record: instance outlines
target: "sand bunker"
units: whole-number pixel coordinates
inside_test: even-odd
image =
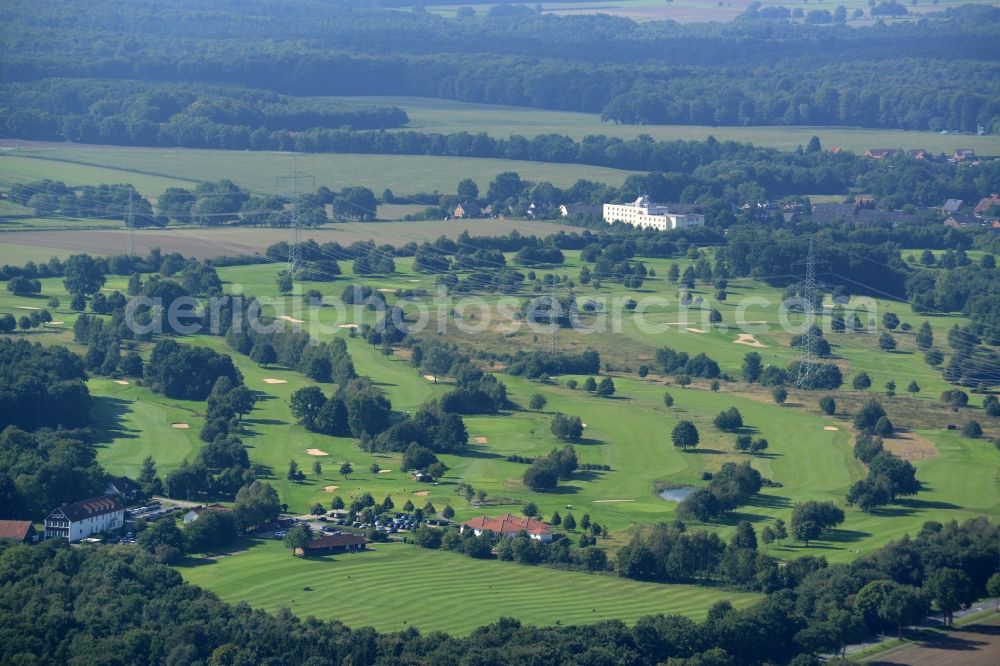
[[[129,382],[125,380],[114,380],[114,384],[115,383],[119,385],[129,385]]]
[[[428,381],[435,382],[437,378],[433,375],[423,375],[423,378]]]
[[[353,324],[342,324],[338,326],[340,327],[338,328],[347,329],[357,329],[359,325]]]
[[[741,344],[753,347],[758,347],[762,348],[767,346],[756,339],[754,335],[742,333],[738,335],[738,338],[734,342],[734,344]]]
[[[306,450],[306,454],[313,456],[328,456],[329,454],[321,450],[312,448]]]
[[[488,438],[484,436],[475,436],[474,438],[473,436],[473,441],[478,444],[487,444],[488,442]]]
[[[823,430],[828,431],[838,431],[839,429],[838,427],[834,426],[824,426]]]
[[[38,307],[28,306],[12,306],[16,309],[29,310],[34,310],[36,311],[42,309]]]
[[[274,378],[263,378],[262,381],[268,384],[286,384],[287,380],[280,379]]]
[[[584,428],[584,429],[588,427],[588,424],[586,423],[581,423],[582,428]]]
[[[171,427],[177,429],[189,429],[190,427],[191,426],[187,423],[177,422],[171,424]]]
[[[288,315],[281,315],[277,318],[293,323],[304,323],[304,320],[294,318]]]
[[[424,490],[422,491],[415,491],[412,495],[424,497],[422,496],[427,496],[430,494],[429,491]]]
[[[633,502],[637,500],[631,499],[605,499],[603,500],[594,500],[593,503],[614,503],[629,502]]]
[[[324,492],[325,492],[331,493],[339,489],[339,486],[335,485],[329,485],[324,487]]]
[[[414,283],[418,283],[421,281],[418,279],[408,279],[407,282]]]
[[[376,291],[383,293],[395,293],[396,289],[386,288],[380,288]]]
[[[689,327],[685,329],[690,332],[702,334],[707,332],[703,330],[698,328]]]
[[[389,469],[380,469],[378,472],[378,474],[384,474],[389,473],[393,470]]]

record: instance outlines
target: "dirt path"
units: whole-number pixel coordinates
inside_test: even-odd
[[[898,650],[885,653],[864,663],[885,666],[895,665],[918,666],[975,666],[1000,663],[1000,618],[995,618],[991,621],[974,624],[943,633]]]

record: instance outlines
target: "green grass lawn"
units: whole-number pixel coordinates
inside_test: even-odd
[[[215,560],[200,560],[179,568],[186,580],[214,591],[227,601],[247,603],[271,611],[287,606],[298,616],[337,619],[352,627],[372,626],[381,631],[394,631],[413,626],[424,632],[440,630],[460,636],[501,617],[514,617],[529,625],[572,625],[614,619],[631,623],[645,614],[673,613],[703,620],[708,607],[716,601],[728,600],[738,607],[750,604],[758,595],[687,585],[664,585],[641,583],[611,576],[598,576],[504,562],[476,560],[457,554],[427,550],[403,544],[374,544],[370,552],[337,555],[307,560],[291,556],[280,541],[268,541],[236,555]]]
[[[958,148],[972,147],[980,155],[1000,155],[1000,136],[942,135],[937,132],[889,130],[837,127],[783,126],[742,127],[674,125],[625,125],[602,122],[598,114],[544,110],[522,107],[467,103],[441,99],[397,96],[332,98],[359,102],[397,105],[405,110],[411,119],[407,129],[441,133],[466,132],[484,132],[500,138],[518,134],[529,137],[547,133],[566,134],[578,140],[587,135],[596,134],[626,138],[648,135],[658,140],[704,140],[710,135],[719,140],[731,140],[790,151],[807,144],[812,136],[818,136],[825,148],[839,147],[859,154],[870,148],[922,148],[935,154],[944,152],[950,155]]]
[[[116,158],[114,149],[94,149],[95,155],[103,155],[103,160],[98,165],[59,160],[59,154],[65,149],[71,158],[76,152],[72,149],[53,148],[49,149],[11,149],[0,153],[0,182],[6,187],[19,183],[28,183],[46,179],[61,181],[72,187],[91,185],[131,183],[144,196],[157,198],[167,187],[192,187],[196,182],[182,172],[167,175],[155,170],[156,174],[134,172]],[[28,152],[34,152],[34,157],[22,156]]]
[[[364,453],[353,439],[311,434],[295,423],[288,404],[293,391],[314,383],[297,372],[279,367],[261,368],[244,356],[232,354],[248,385],[263,398],[245,421],[244,439],[253,461],[270,469],[269,480],[293,511],[305,513],[314,503],[370,491],[378,500],[389,494],[396,505],[432,503],[439,510],[450,503],[460,521],[485,513],[519,512],[524,501],[536,502],[545,516],[572,510],[578,519],[585,513],[612,531],[611,550],[625,542],[634,526],[676,518],[676,505],[655,496],[656,486],[701,484],[703,473],[747,457],[732,450],[733,435],[716,431],[711,420],[719,411],[735,405],[754,434],[769,439],[768,454],[749,459],[762,474],[782,486],[768,489],[721,523],[704,526],[727,537],[738,520],[750,520],[758,529],[779,517],[789,522],[794,503],[808,499],[831,500],[843,507],[848,487],[865,473],[851,453],[850,418],[821,416],[815,403],[825,392],[793,391],[785,407],[772,403],[769,390],[727,381],[716,394],[702,381],[687,389],[663,384],[671,379],[655,374],[640,380],[634,372],[663,345],[716,358],[724,371],[737,377],[746,346],[735,344],[736,331],[687,332],[703,325],[696,307],[686,325],[679,325],[676,304],[652,306],[645,315],[650,323],[673,324],[658,331],[643,330],[634,320],[624,319],[621,333],[592,335],[563,330],[557,343],[564,349],[597,348],[611,367],[618,393],[610,400],[565,387],[566,376],[546,385],[501,374],[514,404],[524,406],[536,391],[549,400],[543,412],[516,409],[499,415],[465,417],[471,441],[465,454],[440,456],[450,469],[438,485],[414,483],[400,467],[400,455]],[[894,420],[932,448],[932,457],[915,462],[925,490],[872,516],[846,506],[846,523],[808,548],[789,542],[770,546],[770,553],[785,558],[817,554],[842,563],[920,528],[925,521],[1000,515],[997,450],[985,440],[970,440],[944,429],[944,420],[962,422],[979,412],[945,413],[936,406],[937,395],[948,385],[914,350],[913,335],[896,332],[900,350],[890,354],[878,350],[872,335],[832,334],[828,335],[848,383],[861,368],[873,375],[875,393],[891,377],[903,392],[911,378],[924,388],[917,397],[881,398]],[[235,557],[190,568],[184,574],[227,597],[271,608],[289,604],[297,613],[337,617],[353,625],[371,623],[381,628],[400,628],[404,619],[422,628],[455,627],[454,618],[420,612],[426,599],[452,592],[436,578],[442,570],[487,583],[495,579],[487,569],[527,581],[578,575],[475,560],[399,546],[379,546],[377,553],[325,562],[305,562],[291,558],[277,543]],[[99,461],[113,474],[136,475],[143,457],[152,454],[162,475],[196,455],[205,404],[166,399],[137,384],[91,379]],[[397,355],[388,356],[337,326],[345,321],[371,322],[373,314],[328,306],[315,311],[325,329],[318,337],[343,336],[359,373],[373,377],[399,411],[412,412],[451,389],[447,381],[433,384]],[[577,449],[581,462],[610,465],[611,471],[580,472],[551,494],[532,493],[519,481],[526,466],[505,460],[508,455],[539,456],[560,444],[548,429],[555,411],[579,415],[588,427]],[[731,280],[728,301],[715,304],[728,325],[739,319],[768,322],[756,335],[764,361],[784,366],[797,355],[777,325],[780,291],[749,279]],[[524,600],[485,614],[463,613],[464,630],[506,613],[534,622],[579,622],[617,615],[631,619],[650,610],[637,602],[627,614],[612,605],[549,593],[544,603]],[[60,279],[46,279],[41,299],[0,293],[0,311],[21,315],[55,295],[62,301],[53,316],[64,323],[26,334],[32,340],[69,343],[75,317]],[[298,318],[309,319],[309,312],[291,309],[291,297],[278,297],[274,280],[279,264],[221,268],[226,290],[237,286]],[[303,283],[302,289],[318,288],[332,304],[346,284],[356,281],[381,289],[432,288],[434,277],[412,273],[411,259],[401,258],[392,277],[354,277],[349,262],[343,262],[344,277],[332,283]],[[545,349],[549,338],[524,330],[507,338],[491,328],[480,337],[455,335],[455,340],[476,349]],[[365,604],[330,605],[328,595],[344,594],[362,574],[385,579],[365,581],[380,592]],[[670,445],[669,433],[679,419],[693,420],[702,435],[699,450],[685,453]],[[664,278],[672,260],[647,260],[656,273],[637,295],[671,296],[677,288]],[[624,299],[637,293],[605,281],[601,288],[577,287],[578,298]],[[472,505],[454,492],[461,481],[488,492],[488,506]],[[924,319],[903,303],[880,301],[878,311],[892,310],[916,329]],[[929,317],[938,345],[946,349],[947,331],[960,317]],[[200,334],[184,340],[231,354],[223,339]],[[718,592],[704,589],[690,600],[690,608],[702,613]],[[576,277],[581,264],[578,253],[568,252],[566,265],[555,271]],[[307,473],[304,483],[288,482],[285,474],[292,459]],[[847,389],[836,393],[841,410],[865,397]],[[769,301],[741,312],[737,305],[744,295]],[[625,585],[625,581],[591,576],[586,585]],[[337,472],[341,462],[350,461],[356,470],[345,479]],[[650,591],[650,608],[673,609]],[[672,393],[676,404],[668,410],[662,403],[664,389]],[[399,585],[399,595],[382,594],[379,585]],[[125,279],[115,275],[106,287],[124,289]],[[262,582],[262,568],[284,572]],[[685,592],[669,592],[670,603],[680,603]],[[707,298],[715,291],[699,284],[697,292]],[[460,589],[483,592],[468,581]],[[174,429],[173,423],[189,423],[189,430]],[[938,422],[920,413],[936,410]],[[308,455],[307,449],[320,449],[326,456]],[[978,415],[991,432],[996,426]],[[318,592],[301,592],[307,583]],[[307,582],[319,575],[321,586]]]
[[[496,159],[406,155],[300,154],[295,159],[291,153],[145,148],[106,148],[52,143],[43,148],[16,148],[0,159],[0,181],[22,182],[47,178],[66,181],[68,185],[131,182],[145,195],[157,196],[169,186],[191,187],[194,182],[226,178],[253,192],[272,194],[288,193],[277,182],[277,177],[291,174],[297,165],[300,174],[313,174],[316,187],[324,185],[336,190],[351,185],[362,185],[379,194],[387,187],[398,195],[437,191],[454,192],[458,182],[467,177],[475,180],[483,192],[497,173],[516,170],[525,180],[548,181],[559,187],[568,187],[581,178],[618,186],[633,172],[593,166]]]

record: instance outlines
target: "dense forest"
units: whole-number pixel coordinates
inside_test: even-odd
[[[214,2],[210,11],[178,1],[134,0],[124,12],[119,2],[64,0],[41,6],[10,5],[0,10],[1,79],[8,82],[37,82],[25,88],[8,87],[6,94],[28,95],[38,106],[13,113],[6,132],[25,137],[67,103],[31,92],[46,89],[42,79],[61,77],[84,79],[83,87],[112,85],[94,79],[235,84],[298,96],[349,95],[411,95],[597,113],[614,122],[726,125],[850,125],[889,128],[1000,132],[1000,99],[993,83],[999,74],[995,31],[1000,9],[970,5],[921,20],[861,27],[750,19],[721,24],[680,25],[670,21],[640,23],[604,15],[557,17],[527,11],[449,19],[423,11],[357,8],[311,0],[293,4]],[[275,111],[264,118],[293,130],[317,111],[315,105],[285,99],[266,108],[306,105],[302,113]],[[210,106],[193,114],[198,120],[225,110]],[[375,113],[367,118],[376,122],[399,118]],[[122,122],[128,116],[110,113],[111,122]],[[324,126],[322,117],[307,121],[314,127]]]

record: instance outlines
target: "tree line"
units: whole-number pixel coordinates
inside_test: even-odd
[[[11,82],[59,77],[194,82],[260,87],[291,95],[408,95],[596,113],[619,122],[666,122],[688,124],[836,124],[892,128],[975,131],[980,124],[997,131],[997,99],[991,88],[995,50],[990,29],[998,21],[995,7],[966,7],[916,21],[858,27],[757,20],[682,25],[672,22],[635,23],[624,18],[598,15],[559,17],[527,12],[449,19],[431,13],[350,7],[312,1],[281,12],[262,2],[252,3],[252,17],[223,9],[210,19],[174,2],[166,13],[139,6],[129,9],[133,20],[121,24],[114,3],[65,0],[35,12],[11,10],[7,18],[11,34],[34,34],[30,42],[12,39],[4,54],[2,76]],[[30,129],[45,121],[36,114],[21,112],[8,117],[8,130]],[[122,49],[92,49],[93,43],[126,44]],[[74,16],[74,31],[68,32],[57,19]]]
[[[268,613],[226,603],[205,590],[184,584],[181,575],[140,547],[73,549],[60,539],[36,546],[0,544],[0,572],[8,582],[0,594],[0,626],[7,627],[7,640],[0,641],[0,660],[15,663],[21,660],[63,661],[89,659],[105,662],[113,654],[122,663],[260,662],[276,659],[322,664],[374,664],[387,659],[412,663],[456,663],[464,659],[501,664],[554,659],[682,666],[698,663],[786,663],[797,657],[800,663],[815,663],[816,654],[838,652],[845,645],[881,631],[898,632],[902,626],[921,619],[932,606],[947,617],[982,594],[1000,595],[1000,565],[995,547],[999,529],[982,518],[961,524],[928,522],[917,535],[890,543],[850,564],[828,565],[823,558],[804,557],[764,570],[770,591],[765,598],[741,610],[724,601],[714,604],[702,622],[672,615],[645,616],[632,626],[613,620],[578,626],[531,627],[505,617],[460,639],[439,632],[428,636],[413,628],[397,633],[381,633],[369,628],[353,630],[336,621],[303,621],[288,612]],[[690,553],[694,535],[670,525],[650,529],[643,541],[668,544],[671,556],[676,548]],[[744,527],[722,549],[751,555],[730,555],[732,568],[757,557]],[[31,601],[42,596],[59,601],[48,610],[49,622],[39,622]],[[154,550],[177,539],[162,528],[143,540]],[[530,546],[509,542],[514,559],[531,559]],[[265,492],[259,501],[247,497],[247,507],[267,505]],[[705,565],[692,557],[685,558],[699,568]],[[53,633],[51,627],[56,620],[63,630]],[[73,577],[74,585],[64,585],[65,576]],[[121,641],[124,634],[137,640]]]

